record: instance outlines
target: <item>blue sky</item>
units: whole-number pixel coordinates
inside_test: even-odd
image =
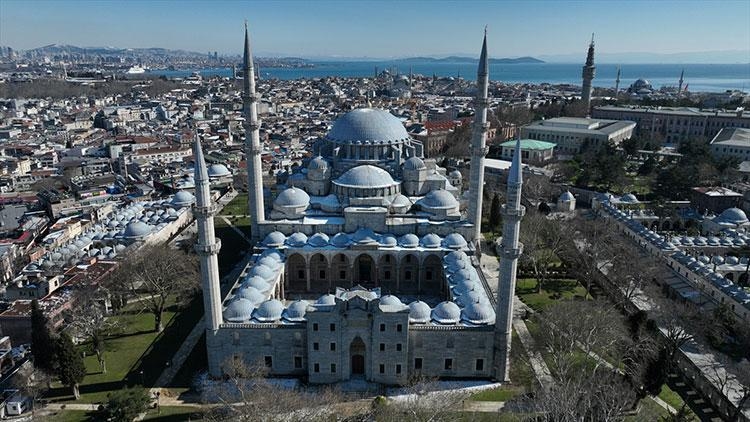
[[[242,46],[243,18],[249,19],[255,53],[305,56],[392,57],[424,55],[467,54],[478,55],[483,27],[489,25],[489,50],[492,57],[512,57],[522,55],[584,54],[591,32],[596,32],[597,51],[612,53],[640,52],[665,53],[750,49],[750,1],[532,1],[271,1],[95,1],[32,1],[0,0],[0,44],[25,49],[54,43],[84,46],[151,47],[178,48],[202,52],[217,51],[221,54],[240,53]]]

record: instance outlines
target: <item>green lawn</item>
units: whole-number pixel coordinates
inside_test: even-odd
[[[663,417],[668,416],[668,412],[651,399],[648,397],[640,401],[638,414],[634,415],[626,416],[624,420],[628,422],[657,421]]]
[[[517,281],[516,289],[516,293],[523,302],[534,310],[539,311],[559,300],[582,299],[586,296],[586,292],[585,287],[581,286],[577,281],[572,279],[554,280],[547,281],[545,286],[540,293],[536,293],[537,279],[521,279]]]
[[[159,412],[155,409],[149,409],[146,414],[144,420],[150,421],[167,422],[196,421],[202,420],[202,412],[198,409],[191,407],[162,406]],[[92,422],[102,420],[101,416],[97,412],[80,410],[66,410],[54,411],[43,417],[34,418],[36,420],[62,422]]]
[[[248,193],[239,193],[236,197],[225,206],[220,213],[220,215],[246,215],[248,212]]]
[[[108,392],[128,386],[135,385],[151,386],[162,372],[171,357],[200,317],[202,306],[201,298],[197,298],[180,313],[176,305],[170,305],[163,318],[165,329],[161,334],[155,332],[153,315],[142,309],[143,305],[139,303],[132,303],[126,306],[123,313],[112,317],[118,321],[120,328],[119,332],[109,338],[106,343],[105,361],[108,373],[102,373],[96,358],[90,351],[90,345],[86,344],[81,346],[82,351],[87,352],[84,362],[88,373],[80,387],[81,403],[94,403],[106,401]],[[55,383],[46,398],[52,401],[73,401],[70,389]]]
[[[658,397],[676,409],[680,409],[684,403],[683,399],[665,383],[662,387],[662,389]]]

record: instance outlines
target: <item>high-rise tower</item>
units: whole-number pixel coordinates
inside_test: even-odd
[[[592,38],[588,50],[586,62],[582,70],[582,77],[583,81],[582,86],[582,100],[586,108],[586,115],[588,116],[590,112],[590,106],[592,91],[592,82],[595,76],[594,55],[594,34],[592,34]]]
[[[617,98],[619,93],[619,89],[620,81],[621,70],[619,66],[618,65],[617,72],[615,90],[615,98]]]
[[[243,69],[244,73],[243,78],[244,87],[243,96],[243,110],[245,118],[245,148],[247,164],[248,182],[248,204],[251,223],[251,237],[253,241],[261,239],[257,224],[265,220],[262,175],[261,155],[262,149],[259,137],[260,122],[258,118],[257,105],[259,97],[256,93],[254,68],[247,23],[245,23],[245,36]]]
[[[193,210],[196,219],[198,231],[198,238],[195,249],[200,258],[200,265],[203,294],[206,330],[217,330],[222,321],[219,270],[217,256],[221,247],[221,240],[215,237],[214,224],[214,216],[216,209],[211,200],[210,193],[209,177],[199,138],[196,134],[193,149],[195,164],[194,177],[195,183],[196,203]]]
[[[682,90],[684,79],[684,68],[683,68],[680,75],[679,83],[678,88],[678,93],[677,91],[678,96],[682,94]]]
[[[523,246],[519,241],[520,227],[520,222],[525,213],[525,207],[521,205],[522,177],[520,137],[517,141],[508,177],[506,204],[502,206],[503,222],[502,251],[498,286],[494,344],[494,376],[499,381],[509,381],[509,365],[511,341],[513,310],[513,300],[516,282],[517,261],[522,252]]]
[[[478,88],[475,103],[475,115],[471,145],[470,185],[469,190],[470,194],[468,216],[469,220],[474,226],[474,234],[473,238],[478,250],[481,233],[482,209],[485,157],[488,151],[486,144],[487,133],[489,126],[487,119],[487,113],[489,105],[488,94],[488,75],[489,67],[488,62],[486,28],[479,63],[477,77]]]

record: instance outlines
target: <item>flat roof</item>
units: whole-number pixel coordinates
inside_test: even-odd
[[[521,139],[520,141],[522,150],[545,150],[553,148],[557,145],[554,143],[543,141],[528,139]],[[511,140],[502,143],[501,146],[504,147],[515,147],[517,140]]]

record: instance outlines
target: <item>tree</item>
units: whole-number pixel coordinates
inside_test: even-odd
[[[86,374],[85,366],[81,354],[76,347],[67,333],[62,333],[58,339],[57,355],[58,359],[58,375],[62,384],[71,388],[76,400],[80,398],[79,385],[83,380]]]
[[[107,419],[114,422],[131,422],[140,414],[146,410],[151,400],[147,390],[141,387],[132,387],[116,391],[110,394],[105,408]]]
[[[37,400],[47,389],[51,382],[51,377],[47,372],[35,367],[32,363],[27,361],[19,369],[15,376],[12,378],[13,386],[19,390],[24,395],[31,399],[32,420],[34,419],[35,405]]]
[[[547,280],[549,271],[552,263],[556,261],[563,246],[563,232],[560,227],[560,221],[549,218],[541,213],[530,210],[526,217],[525,224],[521,225],[520,239],[524,246],[524,253],[521,257],[522,262],[531,268],[537,281],[537,292],[540,292]]]
[[[93,350],[97,357],[102,373],[106,373],[106,363],[104,358],[105,344],[106,337],[117,327],[117,321],[107,316],[103,302],[107,298],[102,295],[102,290],[93,291],[85,289],[78,292],[74,307],[69,314],[68,318],[71,328],[75,331],[76,335],[90,342]]]
[[[492,200],[490,209],[489,222],[489,226],[494,230],[500,223],[500,201],[499,194],[495,193]]]
[[[133,296],[142,295],[142,302],[154,316],[154,330],[160,333],[163,329],[162,317],[168,302],[172,298],[176,297],[179,303],[185,303],[199,287],[196,257],[165,245],[147,246],[142,247],[120,266],[110,281],[111,289],[129,293]]]
[[[50,331],[48,321],[42,310],[40,309],[38,301],[35,298],[31,303],[31,349],[33,356],[35,366],[49,374],[54,373],[56,365],[56,353],[55,342]]]

